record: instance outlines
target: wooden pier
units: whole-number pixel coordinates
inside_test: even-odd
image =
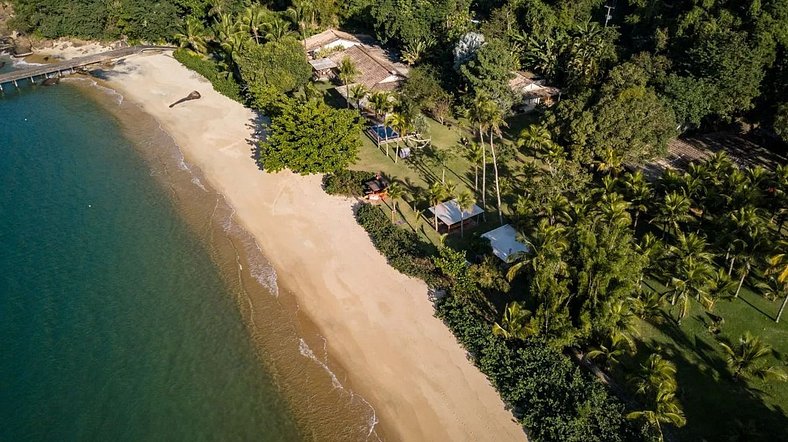
[[[38,80],[44,80],[49,78],[58,77],[71,74],[89,67],[111,62],[130,56],[146,52],[170,50],[176,48],[167,46],[134,46],[102,52],[98,54],[75,58],[55,63],[30,67],[9,72],[0,75],[0,93],[4,93],[4,87],[7,88],[11,85],[18,88],[22,81],[29,80],[33,85]]]

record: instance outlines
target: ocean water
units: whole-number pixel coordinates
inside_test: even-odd
[[[47,440],[376,440],[374,409],[348,387],[322,347],[326,343],[298,312],[297,302],[278,290],[275,272],[267,265],[254,244],[233,222],[232,212],[185,161],[163,132],[142,117],[129,118],[121,97],[93,86],[64,83],[54,87],[25,87],[0,97],[0,441]]]

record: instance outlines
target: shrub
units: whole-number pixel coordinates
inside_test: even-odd
[[[375,172],[347,170],[346,169],[325,175],[323,182],[324,191],[331,195],[338,195],[351,197],[364,195],[363,183],[375,177]]]
[[[534,440],[543,441],[621,441],[640,440],[631,422],[625,420],[623,404],[609,394],[604,386],[587,375],[565,355],[538,339],[524,341],[507,341],[490,333],[490,324],[483,320],[455,296],[448,296],[438,301],[436,308],[437,316],[443,320],[473,357],[475,363],[490,380]]]
[[[433,287],[440,286],[445,282],[437,273],[431,257],[435,252],[434,247],[420,239],[417,233],[400,228],[392,224],[387,215],[376,206],[364,204],[357,209],[356,218],[359,224],[367,231],[375,246],[387,259],[390,265],[405,275],[421,278]]]
[[[220,69],[218,64],[213,60],[204,58],[194,53],[184,49],[178,49],[173,54],[174,58],[186,67],[196,72],[204,77],[212,83],[214,89],[218,92],[234,100],[244,104],[239,85],[234,81],[232,77],[228,77],[225,72]]]

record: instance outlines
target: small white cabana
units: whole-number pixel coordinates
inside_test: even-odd
[[[447,233],[460,227],[460,223],[464,221],[466,225],[472,222],[475,223],[477,217],[484,212],[478,205],[474,205],[468,210],[461,212],[458,204],[455,199],[449,201],[439,204],[428,209],[433,217],[437,214],[438,222],[438,231]]]
[[[498,258],[507,263],[512,255],[519,252],[527,252],[530,250],[528,246],[516,240],[517,232],[511,225],[507,224],[485,233],[481,236],[490,240],[493,252]]]

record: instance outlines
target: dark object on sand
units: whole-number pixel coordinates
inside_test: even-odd
[[[6,63],[7,62],[0,62],[0,69],[4,68]]]
[[[60,80],[60,77],[51,77],[53,78],[48,78],[44,80],[41,84],[43,86],[50,86],[54,85],[59,84]]]
[[[172,108],[177,105],[184,102],[192,100],[200,99],[201,97],[200,93],[197,91],[192,91],[188,96],[181,99],[169,105],[169,108]]]

